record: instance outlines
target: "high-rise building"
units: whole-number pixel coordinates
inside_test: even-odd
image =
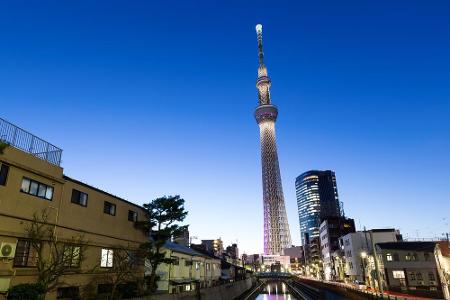
[[[320,223],[325,219],[331,217],[337,217],[341,216],[341,212],[335,175],[333,171],[328,170],[324,171],[313,170],[304,173],[297,177],[295,182],[301,235],[303,244],[307,244],[312,240],[319,237],[319,231]]]
[[[267,69],[264,63],[262,37],[262,25],[258,24],[256,28],[258,42],[259,56],[258,78],[256,82],[256,86],[259,94],[259,104],[255,111],[255,117],[260,129],[260,135],[262,166],[263,196],[264,222],[264,254],[281,254],[283,249],[291,246],[291,239],[287,217],[286,213],[279,166],[275,134],[275,124],[279,110],[271,103],[270,92],[271,81],[268,75]]]

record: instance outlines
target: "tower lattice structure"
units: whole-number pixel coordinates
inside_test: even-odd
[[[264,219],[264,253],[269,255],[278,254],[282,254],[282,250],[291,246],[291,239],[285,205],[278,159],[275,130],[275,124],[278,114],[278,108],[271,103],[270,91],[271,83],[264,61],[262,38],[262,25],[258,24],[256,28],[258,42],[259,56],[258,78],[256,84],[259,96],[259,104],[255,111],[255,117],[260,129],[261,156],[262,164],[263,197]]]

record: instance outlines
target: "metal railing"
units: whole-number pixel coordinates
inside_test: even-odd
[[[62,153],[62,149],[55,146],[28,132],[1,118],[0,119],[0,141],[8,144],[11,146],[33,155],[54,165],[60,166]]]

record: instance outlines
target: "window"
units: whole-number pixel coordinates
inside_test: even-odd
[[[200,262],[195,262],[195,269],[198,270],[200,269]]]
[[[79,287],[65,287],[61,288],[58,288],[57,291],[57,299],[79,299],[80,295],[79,291]]]
[[[429,272],[428,275],[429,281],[435,281],[435,276],[433,272]]]
[[[387,253],[386,256],[386,260],[389,261],[393,261],[393,258],[391,253]]]
[[[413,253],[411,257],[412,262],[413,261],[417,261],[418,260],[418,256],[417,253]]]
[[[410,261],[411,260],[411,256],[409,252],[408,254],[405,255],[405,259],[406,261]]]
[[[393,256],[393,260],[395,261],[399,261],[399,254],[398,253],[394,253]]]
[[[87,194],[74,189],[73,188],[72,193],[71,202],[85,207],[87,206],[88,196]]]
[[[422,281],[423,279],[422,274],[419,272],[416,273],[417,280]]]
[[[192,261],[185,260],[185,266],[192,266],[193,262],[192,264]]]
[[[111,203],[107,201],[104,201],[104,213],[115,216],[116,212],[116,205]]]
[[[0,167],[0,185],[1,185],[5,186],[6,184],[7,179],[9,171],[9,166],[2,163]]]
[[[393,278],[400,279],[404,279],[405,277],[404,271],[398,270],[394,270],[393,272],[392,270],[393,276]]]
[[[53,196],[53,187],[43,184],[25,177],[24,177],[22,181],[21,188],[21,192],[35,196],[51,201]]]
[[[210,263],[206,263],[206,270],[210,270]]]
[[[37,261],[37,254],[35,250],[31,245],[30,241],[28,240],[19,240],[17,244],[14,260],[14,266],[17,267],[36,267]]]
[[[102,249],[101,254],[101,267],[108,268],[114,267],[113,266],[113,250],[111,249]]]
[[[179,258],[177,257],[171,257],[172,261],[172,264],[175,265],[179,265]]]
[[[138,221],[137,220],[137,216],[138,218],[137,212],[130,210],[128,212],[128,220],[134,222]]]
[[[409,278],[410,277],[411,282],[412,281],[415,281],[416,280],[416,276],[414,272],[410,272],[409,276],[410,274]]]
[[[79,268],[81,259],[80,254],[81,246],[71,245],[65,245],[64,248],[64,259],[63,257],[64,262],[64,266],[74,268]]]

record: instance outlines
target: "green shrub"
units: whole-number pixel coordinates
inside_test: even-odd
[[[27,283],[25,284],[20,284],[12,287],[8,292],[8,300],[40,300],[45,293],[45,289],[41,284],[37,283]]]

